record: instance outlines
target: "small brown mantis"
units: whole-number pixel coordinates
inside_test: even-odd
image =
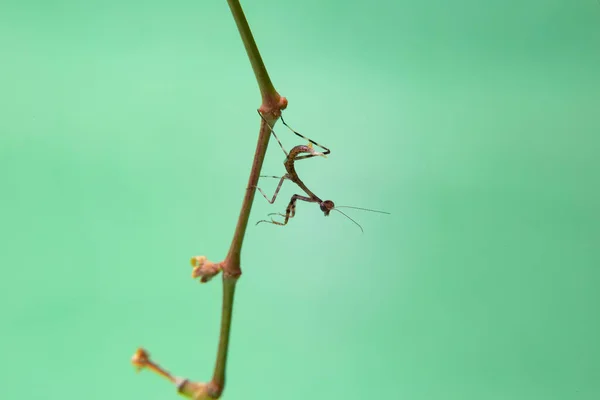
[[[295,169],[295,161],[318,156],[326,157],[330,153],[329,149],[304,136],[290,127],[284,120],[282,116],[280,117],[283,124],[295,134],[309,141],[309,145],[300,145],[293,147],[289,153],[285,149],[272,128],[264,117],[259,111],[258,113],[268,125],[273,135],[286,155],[284,165],[287,173],[281,177],[262,175],[260,176],[280,179],[279,183],[271,199],[270,200],[260,187],[256,187],[270,204],[273,204],[283,183],[286,179],[296,183],[308,196],[294,194],[291,199],[286,209],[286,213],[272,213],[267,215],[278,215],[285,218],[283,222],[275,221],[272,217],[270,221],[266,220],[260,220],[256,224],[265,222],[283,226],[286,225],[289,219],[295,216],[296,201],[300,200],[312,203],[318,203],[325,216],[328,216],[332,210],[338,211],[354,223],[364,232],[361,225],[337,208],[350,208],[387,214],[388,212],[349,206],[338,206],[336,209],[332,200],[322,200],[310,190],[299,177]],[[324,152],[319,152],[315,151],[313,144],[324,150]]]

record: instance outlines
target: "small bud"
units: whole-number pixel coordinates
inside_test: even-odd
[[[149,360],[149,354],[142,348],[138,348],[133,356],[132,355],[131,361],[134,366],[135,367],[137,372],[141,371],[141,370],[147,366],[148,366]]]
[[[219,273],[222,269],[222,263],[214,263],[210,261],[204,256],[196,256],[191,258],[191,264],[193,268],[192,274],[192,278],[197,278],[201,276],[200,283],[206,283]]]

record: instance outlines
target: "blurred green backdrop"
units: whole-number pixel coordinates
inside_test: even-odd
[[[341,204],[389,210],[392,216],[347,210],[365,228],[365,234],[338,213],[325,218],[315,205],[299,204],[296,218],[286,227],[262,225],[248,229],[243,256],[244,274],[237,293],[226,399],[600,399],[599,248],[600,4],[594,0],[458,1],[285,2],[265,0],[242,2],[275,86],[291,103],[285,114],[290,125],[332,149],[331,157],[302,162],[299,173],[319,195]],[[206,381],[213,371],[220,311],[221,282],[200,286],[190,279],[189,257],[202,253],[217,261],[225,256],[241,204],[258,131],[260,98],[252,71],[225,1],[3,1],[0,6],[0,126],[1,398],[176,399],[172,386],[148,372],[135,375],[128,359],[140,344],[174,374]],[[257,196],[250,223],[284,207],[296,189],[287,182],[274,206]],[[273,141],[262,173],[282,174],[283,154]],[[277,125],[288,149],[299,142]],[[267,179],[260,185],[272,192],[277,182]]]

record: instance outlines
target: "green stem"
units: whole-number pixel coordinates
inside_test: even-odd
[[[235,290],[237,279],[233,278],[224,278],[223,285],[223,300],[222,311],[221,332],[215,369],[211,384],[217,386],[213,388],[211,386],[211,392],[216,392],[221,393],[225,383],[225,367],[228,353],[228,349],[233,305]]]
[[[271,81],[249,26],[242,8],[238,0],[227,0],[243,42],[257,80],[263,101],[263,103],[272,103],[268,101],[279,97]]]

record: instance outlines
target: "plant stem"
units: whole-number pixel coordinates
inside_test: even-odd
[[[270,137],[270,128],[261,118],[261,124],[257,146],[255,152],[253,163],[237,225],[231,245],[223,267],[224,275],[224,279],[227,275],[232,276],[238,276],[241,274],[240,265],[241,251],[243,242],[254,197],[256,192],[256,188]]]
[[[132,363],[139,369],[146,367],[167,378],[177,385],[179,393],[186,397],[198,400],[211,399],[218,399],[224,390],[226,366],[229,344],[235,289],[238,280],[242,273],[240,263],[242,246],[261,170],[271,133],[271,128],[287,106],[287,100],[279,95],[275,89],[269,77],[240,4],[238,0],[227,0],[248,55],[260,89],[262,101],[259,111],[262,115],[258,140],[250,174],[237,224],[229,250],[225,260],[219,263],[213,263],[204,256],[197,256],[192,258],[191,262],[194,269],[191,277],[202,277],[201,282],[206,282],[222,270],[223,288],[221,326],[217,356],[212,380],[206,384],[174,377],[152,362],[145,350],[139,349],[132,359]]]
[[[242,274],[240,263],[242,248],[258,180],[271,135],[271,128],[281,115],[281,111],[287,107],[287,101],[285,97],[281,97],[274,88],[255,41],[239,1],[235,0],[227,0],[230,9],[245,47],[261,93],[262,101],[259,111],[262,115],[258,140],[242,206],[229,251],[223,262],[219,263],[213,263],[204,256],[192,257],[193,270],[192,277],[202,277],[201,282],[207,282],[219,271],[223,270],[223,304],[221,310],[221,331],[219,335],[219,345],[212,380],[206,384],[174,377],[152,362],[145,350],[139,349],[134,355],[131,362],[139,369],[146,367],[167,378],[177,385],[177,391],[183,396],[197,400],[212,399],[219,399],[225,387],[225,374],[231,329],[231,319],[233,311],[233,303],[237,281]]]
[[[223,298],[220,337],[216,362],[212,380],[209,385],[209,392],[212,398],[218,398],[221,394],[225,384],[225,373],[229,341],[235,289],[237,281],[241,275],[241,250],[258,181],[271,133],[270,128],[265,121],[261,118],[261,126],[257,145],[249,179],[238,221],[232,242],[227,256],[223,263]]]
[[[215,389],[222,391],[225,383],[225,367],[227,358],[228,350],[229,337],[235,288],[237,280],[235,279],[224,279],[223,284],[223,298],[222,311],[221,332],[215,369],[211,384],[217,386]],[[224,331],[227,334],[223,334]]]
[[[243,42],[257,80],[263,101],[263,104],[269,103],[273,100],[278,100],[279,96],[274,87],[271,81],[256,44],[242,8],[238,0],[227,0]]]
[[[209,395],[214,398],[220,398],[225,384],[225,374],[228,351],[234,296],[236,284],[242,272],[240,263],[242,246],[260,173],[268,145],[271,132],[268,124],[261,117],[261,125],[253,162],[240,213],[229,251],[223,263],[223,298],[220,336],[216,363],[212,379],[209,385]],[[229,5],[253,69],[261,92],[262,104],[259,110],[265,117],[271,126],[273,125],[287,105],[287,100],[279,95],[272,83],[255,42],[248,23],[238,0],[228,0]]]

